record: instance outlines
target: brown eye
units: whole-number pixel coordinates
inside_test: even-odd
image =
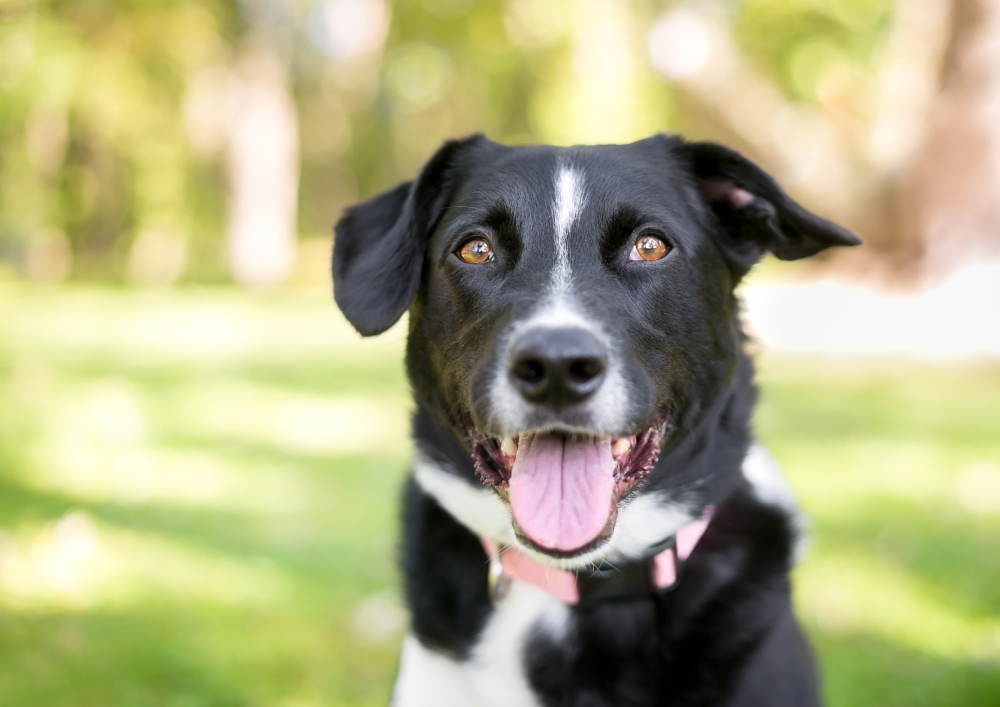
[[[463,244],[458,253],[459,257],[465,262],[473,264],[479,264],[493,260],[493,253],[490,245],[484,238],[473,238]]]
[[[641,236],[637,239],[629,256],[629,260],[636,260],[653,261],[661,259],[672,249],[662,240],[658,237],[646,234]]]

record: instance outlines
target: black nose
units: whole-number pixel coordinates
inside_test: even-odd
[[[596,336],[581,328],[538,328],[527,331],[515,342],[510,355],[510,380],[528,401],[558,408],[583,401],[595,392],[602,382],[607,365],[607,349]]]

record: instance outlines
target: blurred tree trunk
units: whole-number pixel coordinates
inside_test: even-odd
[[[231,132],[228,154],[230,197],[228,232],[228,252],[231,271],[236,280],[242,284],[265,285],[281,283],[293,269],[296,252],[296,224],[299,169],[297,112],[288,87],[287,70],[272,40],[261,35],[247,42],[239,62],[240,87],[236,100],[236,113]]]
[[[973,259],[1000,256],[1000,0],[950,0],[938,9],[942,23],[940,52],[934,48],[933,14],[924,0],[903,0],[897,12],[897,44],[901,46],[896,67],[891,58],[883,69],[884,92],[893,103],[872,127],[873,143],[899,141],[906,144],[881,161],[877,144],[869,156],[883,171],[868,189],[853,189],[856,206],[850,219],[866,241],[865,249],[835,255],[835,262],[901,284],[926,284],[941,279],[955,268]],[[912,72],[922,62],[914,60],[914,54],[924,54],[924,71],[933,70],[933,82],[924,98],[905,97],[907,77],[899,75],[899,67]]]
[[[856,100],[864,87],[849,83],[820,97],[818,104],[791,101],[740,53],[721,14],[687,5],[664,16],[665,39],[659,42],[654,29],[654,59],[664,58],[662,72],[682,86],[693,105],[687,108],[698,123],[691,132],[740,145],[810,206],[855,228],[865,238],[866,247],[828,254],[826,262],[839,269],[864,273],[865,277],[912,284],[937,279],[969,259],[1000,255],[1000,0],[899,0],[888,40],[869,99]],[[670,22],[683,27],[688,36],[698,35],[711,49],[703,63],[671,76]]]
[[[922,146],[909,169],[902,174],[899,186],[898,228],[903,233],[896,256],[904,262],[916,262],[920,276],[933,279],[967,260],[1000,255],[1000,0],[953,0],[950,37],[941,68],[939,89],[931,109],[929,124]]]

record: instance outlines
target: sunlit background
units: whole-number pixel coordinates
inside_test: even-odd
[[[503,142],[621,142],[664,131],[726,142],[758,160],[810,208],[859,230],[867,247],[793,265],[767,260],[743,288],[748,325],[757,339],[763,389],[756,430],[783,465],[811,520],[811,545],[795,576],[797,607],[821,662],[830,706],[1000,706],[1000,4],[995,0],[427,0],[65,1],[0,0],[0,705],[321,707],[387,704],[405,623],[394,565],[398,495],[410,452],[401,326],[374,340],[360,340],[333,307],[327,272],[332,226],[344,206],[411,177],[443,139],[479,131]]]

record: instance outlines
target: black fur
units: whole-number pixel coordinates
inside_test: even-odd
[[[412,479],[406,485],[404,499],[404,526],[407,530],[402,543],[401,557],[407,593],[413,618],[413,630],[425,644],[442,650],[458,658],[465,658],[483,627],[491,609],[485,570],[487,559],[479,540],[463,526],[454,521],[431,497],[421,491]]]
[[[539,306],[553,262],[553,176],[561,162],[585,174],[585,203],[573,226],[569,252],[578,303],[609,335],[629,399],[616,429],[594,429],[594,433],[616,436],[639,434],[656,420],[667,420],[659,461],[632,493],[663,492],[697,510],[715,504],[717,512],[675,590],[658,597],[575,608],[568,638],[558,642],[538,630],[523,647],[530,686],[546,705],[816,705],[818,698],[811,657],[791,612],[788,579],[793,531],[785,514],[757,500],[740,472],[751,438],[750,421],[756,393],[733,290],[747,270],[768,250],[785,259],[805,257],[830,246],[858,244],[857,236],[803,209],[756,165],[722,146],[658,136],[631,145],[568,148],[501,146],[479,137],[446,143],[415,180],[352,208],[337,226],[333,268],[336,300],[351,323],[365,336],[386,330],[409,308],[407,368],[417,406],[412,429],[418,449],[478,486],[468,432],[497,437],[513,433],[494,412],[490,382],[506,364],[501,355],[504,333]],[[414,633],[423,644],[460,660],[468,656],[492,612],[486,581],[487,558],[478,538],[412,481],[406,486],[402,562]],[[599,414],[581,403],[556,412],[531,408],[531,428],[589,429],[601,424]],[[655,233],[673,248],[660,262],[633,262],[626,258],[638,232]],[[454,252],[472,235],[486,235],[497,260],[475,267],[459,260]]]

